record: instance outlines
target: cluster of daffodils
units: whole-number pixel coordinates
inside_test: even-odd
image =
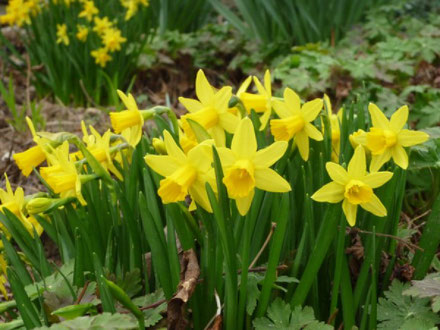
[[[71,40],[75,39],[82,43],[87,43],[90,38],[89,46],[93,49],[89,53],[94,59],[96,64],[102,67],[106,66],[108,62],[112,60],[112,53],[117,52],[121,50],[121,45],[127,41],[118,27],[118,25],[126,24],[141,8],[148,6],[148,0],[121,0],[120,4],[125,11],[125,14],[119,23],[118,19],[110,19],[106,15],[101,15],[95,1],[91,0],[54,0],[47,2],[39,0],[10,0],[6,10],[6,14],[0,17],[0,23],[20,26],[32,24],[32,17],[44,11],[54,10],[54,6],[65,11],[69,15],[76,15],[76,25],[68,24],[64,23],[65,20],[56,25],[56,43],[62,45],[67,46],[71,45]],[[76,42],[74,47],[79,47]]]

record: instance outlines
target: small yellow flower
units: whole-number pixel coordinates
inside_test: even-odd
[[[13,157],[17,165],[22,172],[25,177],[29,176],[33,169],[38,166],[46,160],[46,155],[44,151],[40,145],[32,147],[27,150],[26,151],[14,154]]]
[[[169,132],[164,130],[164,142],[166,146],[167,155],[146,155],[145,160],[149,167],[165,178],[160,181],[158,193],[164,204],[182,201],[184,201],[188,193],[193,200],[208,212],[212,212],[205,186],[207,182],[215,189],[215,183],[214,172],[211,166],[212,160],[212,154],[210,145],[204,144],[200,144],[189,151],[187,155],[179,148]]]
[[[186,155],[192,148],[193,148],[198,144],[196,139],[190,138],[181,130],[179,128],[179,143]]]
[[[275,162],[283,156],[287,148],[287,142],[283,141],[276,142],[261,150],[257,151],[257,143],[253,125],[251,120],[246,117],[240,121],[238,128],[232,139],[231,149],[223,147],[217,148],[225,174],[223,181],[227,189],[229,198],[235,199],[238,210],[241,215],[245,215],[248,211],[252,202],[256,188],[267,191],[274,192],[287,192],[291,190],[289,183],[276,172],[270,168]]]
[[[10,0],[6,8],[6,14],[1,16],[0,17],[0,24],[16,25],[20,27],[25,24],[30,24],[30,17],[32,4],[30,7],[24,0]]]
[[[253,110],[258,113],[263,113],[262,117],[260,118],[261,124],[260,130],[264,130],[270,118],[272,111],[273,99],[272,95],[270,71],[266,70],[264,77],[264,87],[258,78],[254,76],[253,79],[258,91],[258,94],[253,94],[246,92],[241,93],[240,98],[246,109],[249,114]]]
[[[105,67],[107,63],[108,62],[112,60],[112,58],[108,53],[108,52],[107,48],[103,47],[102,47],[95,50],[91,51],[91,56],[95,58],[95,63],[101,66],[101,67]]]
[[[94,24],[93,31],[97,33],[97,34],[101,36],[108,30],[112,28],[113,24],[107,17],[99,18],[101,17],[95,17],[94,20]]]
[[[103,43],[108,51],[112,52],[121,50],[121,44],[125,42],[126,42],[126,38],[121,36],[121,31],[115,28],[111,28],[104,31],[102,38]]]
[[[67,33],[67,28],[66,24],[57,24],[57,34],[56,32],[57,38],[57,44],[63,43],[64,45],[68,46],[70,42]]]
[[[381,172],[367,173],[366,168],[366,160],[365,151],[362,146],[358,146],[355,150],[354,154],[348,165],[348,171],[341,166],[333,162],[327,162],[326,167],[328,174],[333,181],[323,186],[310,197],[318,202],[338,203],[342,201],[342,205],[343,211],[350,226],[354,226],[356,222],[357,207],[359,205],[367,211],[372,213],[377,216],[382,217],[387,215],[387,210],[376,195],[374,194],[373,189],[381,186],[391,179],[393,173],[389,172]]]
[[[79,17],[85,17],[89,22],[92,21],[94,15],[98,14],[100,12],[99,11],[95,6],[93,1],[91,0],[84,0],[86,1],[82,1],[83,6],[83,10],[79,13]]]
[[[186,119],[190,119],[196,122],[206,129],[214,139],[217,145],[224,146],[225,142],[225,132],[234,133],[240,119],[228,111],[228,104],[232,95],[232,91],[231,87],[224,87],[217,91],[211,86],[202,70],[198,70],[196,81],[196,94],[199,100],[189,99],[190,98],[179,97],[179,100],[190,113],[181,117],[182,128],[187,136],[191,139],[195,140],[195,135]]]
[[[338,162],[339,158],[340,148],[340,125],[342,121],[343,108],[338,110],[337,114],[333,114],[331,103],[329,97],[324,93],[324,103],[327,110],[327,114],[329,118],[331,129],[332,151],[331,157],[333,162]],[[323,126],[322,125],[324,131],[324,124]]]
[[[364,130],[360,129],[357,130],[357,131],[349,135],[349,141],[353,148],[355,148],[359,145],[365,146],[366,144],[366,138],[367,134]],[[368,151],[368,150],[369,149],[365,150]]]
[[[77,32],[76,37],[79,41],[84,42],[87,40],[87,35],[88,37],[89,30],[86,26],[82,25],[77,25]]]
[[[374,172],[380,169],[382,165],[392,158],[397,165],[404,169],[408,168],[408,156],[404,148],[423,143],[429,139],[429,135],[424,132],[420,132],[403,129],[408,119],[408,106],[403,106],[394,113],[389,120],[375,104],[369,103],[369,110],[372,121],[372,126],[366,137],[366,147],[371,151],[372,157],[369,171]]]
[[[282,119],[274,119],[270,121],[271,132],[276,141],[288,141],[293,138],[299,150],[300,154],[304,161],[307,161],[309,156],[309,138],[319,141],[323,140],[322,133],[311,123],[319,114],[323,106],[323,102],[322,99],[316,99],[306,103],[301,107],[299,96],[292,90],[287,88],[286,88],[284,92],[284,101],[275,100],[273,104],[276,113]]]
[[[136,14],[139,9],[139,5],[141,5],[145,7],[147,7],[149,4],[147,0],[121,0],[121,2],[122,6],[126,8],[127,10],[125,17],[126,22],[127,21]]]

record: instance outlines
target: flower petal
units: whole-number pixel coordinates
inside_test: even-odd
[[[277,115],[281,118],[286,118],[292,116],[293,114],[292,112],[285,102],[278,100],[274,100],[274,103],[273,101],[272,105]]]
[[[249,194],[249,195],[243,198],[237,198],[236,201],[236,205],[239,212],[242,216],[246,215],[250,208],[254,195],[255,191],[253,189]]]
[[[212,161],[213,163],[212,152],[212,146],[208,144],[199,144],[190,150],[187,155],[189,160],[194,167],[198,169],[199,172],[207,172],[211,167]]]
[[[403,129],[408,119],[408,112],[409,114],[408,106],[405,105],[401,107],[391,116],[390,121],[390,127],[392,131],[398,132]]]
[[[319,114],[323,107],[323,100],[321,99],[314,99],[314,100],[307,102],[302,106],[301,111],[303,113],[303,117],[306,122],[310,122],[314,120]]]
[[[185,107],[188,112],[196,112],[202,109],[203,107],[203,106],[200,102],[200,101],[193,99],[181,97],[179,97],[179,102]]]
[[[264,85],[265,89],[268,94],[269,98],[270,97],[272,96],[271,89],[271,78],[270,71],[268,70],[266,70],[264,77]]]
[[[204,209],[209,212],[212,213],[212,208],[210,204],[207,192],[205,186],[205,180],[203,180],[197,179],[189,189],[189,193],[194,201]]]
[[[312,139],[317,141],[321,141],[323,140],[323,136],[321,132],[313,125],[312,124],[307,122],[304,127],[304,129],[307,135]]]
[[[365,151],[363,147],[362,146],[358,146],[355,150],[354,154],[350,161],[348,165],[348,174],[353,178],[361,178],[365,176],[366,172],[366,160]]]
[[[287,142],[283,141],[277,141],[265,148],[258,151],[255,156],[254,161],[255,166],[260,168],[265,167],[269,167],[273,165],[277,161],[285,154],[288,144]]]
[[[295,136],[295,143],[296,143],[299,150],[301,156],[304,161],[307,161],[309,157],[309,140],[308,135],[303,131],[299,131]]]
[[[343,200],[344,198],[345,187],[335,182],[330,182],[322,187],[311,196],[312,199],[318,202],[322,202],[337,203]]]
[[[356,222],[357,207],[358,206],[350,203],[345,199],[342,204],[342,208],[348,222],[350,226],[354,226]]]
[[[247,117],[242,119],[239,124],[232,140],[231,149],[237,156],[244,157],[253,157],[257,150],[257,143],[256,139],[253,125],[251,120]]]
[[[239,98],[240,96],[240,94],[246,92],[249,86],[252,81],[252,76],[248,76],[245,80],[241,85],[238,90],[236,94]]]
[[[392,157],[395,163],[403,169],[407,169],[408,165],[408,156],[404,148],[401,146],[396,145],[391,151],[392,153]]]
[[[233,152],[229,149],[225,147],[221,147],[217,148],[217,152],[218,152],[221,163],[224,168],[231,166],[235,161],[236,160]]]
[[[223,129],[230,133],[234,133],[240,121],[240,119],[236,116],[231,113],[227,112],[226,112],[219,115],[219,122]]]
[[[287,87],[284,91],[284,99],[289,109],[291,109],[294,114],[298,114],[300,112],[301,106],[300,98],[292,89],[288,88]]]
[[[263,168],[261,169],[256,169],[254,174],[255,176],[255,183],[256,187],[262,190],[273,192],[277,192],[281,193],[283,192],[287,192],[291,190],[290,184],[281,176],[273,170],[269,168]]]
[[[326,164],[326,168],[329,175],[332,180],[341,185],[345,185],[349,182],[349,177],[347,171],[340,165],[333,162],[327,162]]]
[[[174,158],[167,155],[146,155],[144,159],[149,167],[159,174],[164,177],[168,176],[175,172],[179,167],[179,165],[175,160]]]
[[[262,131],[266,128],[267,124],[269,121],[272,111],[271,107],[269,110],[268,108],[260,118],[261,125],[259,129],[261,131]]]
[[[232,96],[232,88],[229,86],[225,86],[220,89],[214,96],[214,101],[215,107],[219,113],[227,111],[229,102]]]
[[[385,207],[379,199],[375,194],[373,194],[370,201],[366,203],[362,203],[360,204],[362,208],[371,213],[377,216],[382,217],[387,215],[387,211]]]
[[[219,147],[224,147],[226,142],[225,133],[223,128],[219,126],[215,126],[208,130],[208,132],[213,138],[215,142],[215,145]]]
[[[375,104],[371,103],[370,103],[368,107],[369,112],[371,117],[373,126],[376,127],[384,129],[389,129],[389,122],[385,115],[384,114]]]
[[[406,129],[399,131],[397,138],[398,139],[398,143],[405,147],[407,147],[419,144],[426,142],[429,138],[429,136],[427,133],[418,131],[413,131]]]
[[[264,87],[261,83],[259,79],[255,76],[253,76],[253,80],[259,94],[268,97],[268,93],[266,91]]]
[[[377,188],[383,185],[391,179],[393,175],[393,173],[388,171],[383,171],[381,172],[374,172],[367,175],[362,179],[363,182],[368,185],[372,188]]]
[[[175,141],[169,132],[165,130],[163,133],[164,139],[164,141],[168,155],[180,161],[185,162],[186,160],[186,156],[183,151],[179,148]]]
[[[197,74],[196,81],[196,94],[202,104],[206,104],[210,102],[214,96],[214,90],[210,84],[209,83],[203,71],[203,70],[200,69]]]

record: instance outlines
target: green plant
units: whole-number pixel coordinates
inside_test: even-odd
[[[12,117],[8,122],[18,131],[24,131],[26,128],[25,117],[26,111],[26,107],[24,104],[20,109],[16,103],[14,87],[13,83],[13,79],[9,76],[8,83],[8,87],[6,87],[0,79],[0,93]]]

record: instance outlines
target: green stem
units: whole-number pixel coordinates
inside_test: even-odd
[[[331,299],[330,312],[330,316],[335,312],[338,300],[339,290],[341,280],[342,268],[342,260],[344,256],[345,236],[345,230],[346,226],[344,217],[341,218],[338,235],[337,245],[336,252],[335,271],[334,275],[332,295]]]

